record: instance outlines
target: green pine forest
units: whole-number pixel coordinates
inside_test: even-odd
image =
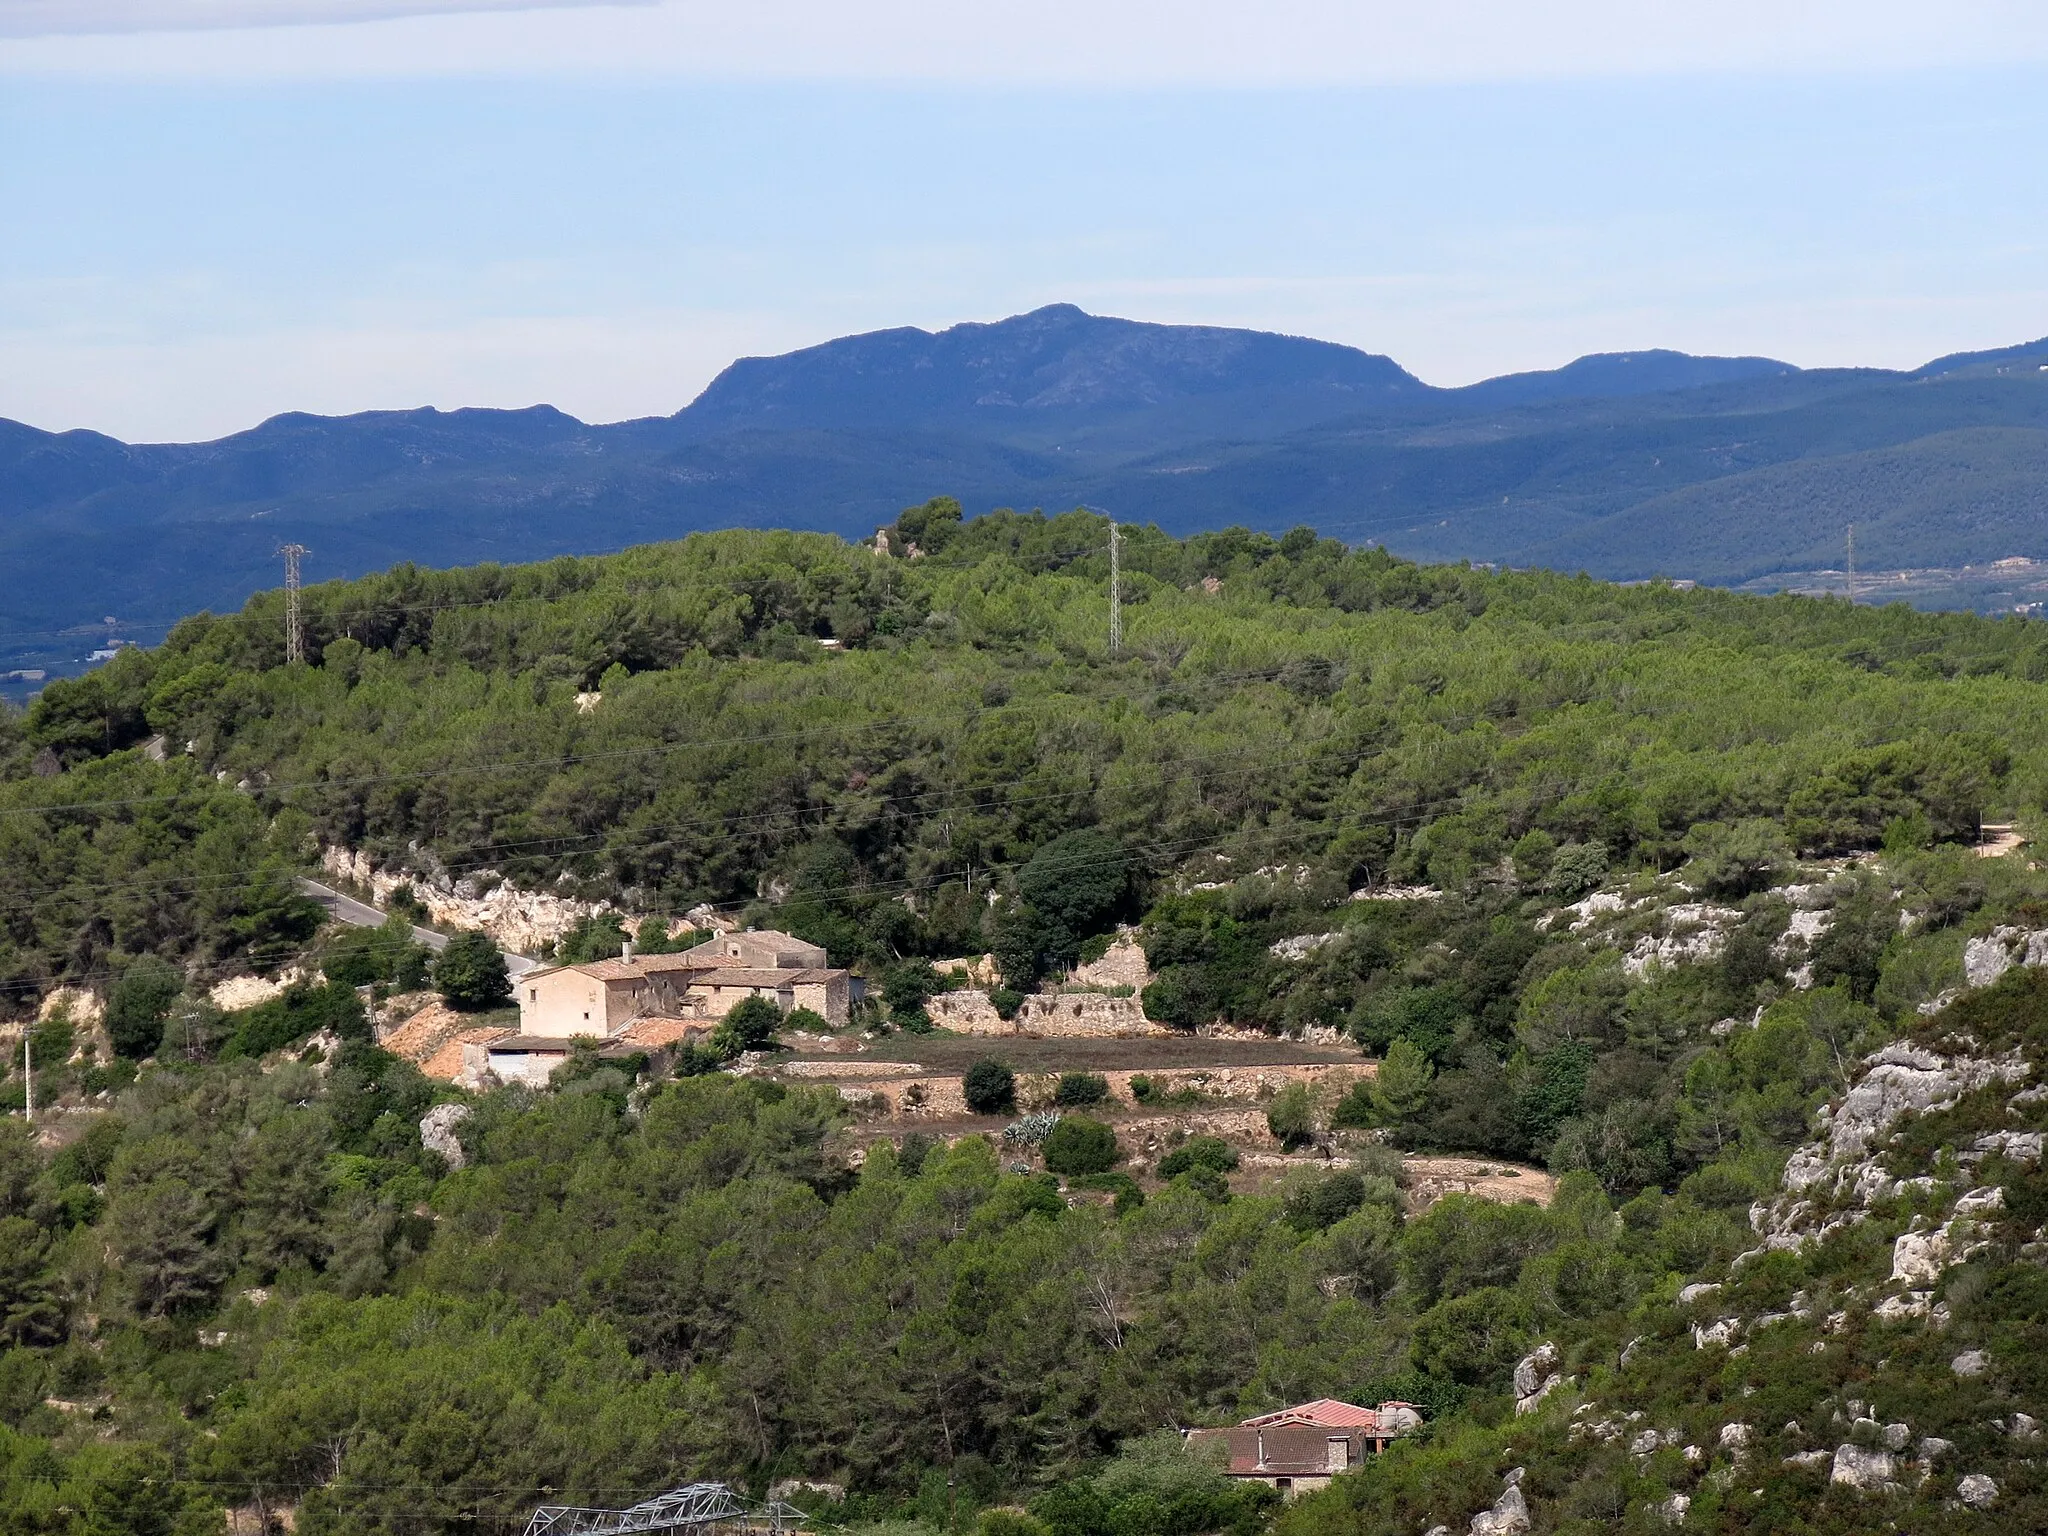
[[[1871,1501],[1770,1453],[1735,1479],[1568,1433],[1584,1397],[1709,1416],[1725,1397],[1770,1435],[1856,1389],[1997,1463],[2008,1524],[2048,1523],[2048,1478],[1972,1431],[1998,1391],[2048,1417],[2048,1282],[2017,1224],[1951,1281],[1955,1339],[1980,1336],[2005,1373],[1957,1383],[1943,1353],[1868,1330],[1830,1353],[1696,1351],[1677,1292],[1752,1245],[1749,1214],[1870,1049],[1929,1027],[1973,936],[2048,921],[2048,874],[1970,851],[1987,820],[2031,826],[2048,795],[2048,630],[2035,622],[1409,563],[1315,535],[1122,533],[1124,648],[1107,652],[1108,528],[1094,513],[961,515],[944,498],[904,513],[885,553],[827,536],[741,530],[539,566],[394,571],[305,592],[307,663],[286,665],[280,593],[182,625],[0,720],[0,1008],[20,1030],[0,1097],[24,1107],[23,1036],[60,1135],[0,1119],[0,1530],[90,1536],[249,1532],[290,1513],[304,1533],[514,1533],[535,1502],[622,1503],[695,1478],[839,1485],[799,1496],[819,1525],[893,1536],[1235,1536],[1460,1531],[1522,1464],[1538,1531],[1663,1530],[1660,1501],[1688,1489],[1694,1531],[1975,1530],[1948,1473]],[[703,905],[818,941],[871,982],[863,1029],[927,1029],[928,960],[992,951],[1009,991],[1030,990],[1134,927],[1155,975],[1144,1006],[1168,1025],[1336,1031],[1380,1076],[1335,1102],[1274,1104],[1275,1135],[1351,1148],[1351,1167],[1250,1181],[1227,1146],[1195,1140],[1142,1177],[1060,1176],[998,1138],[889,1138],[825,1089],[712,1072],[713,1058],[580,1060],[549,1089],[455,1090],[377,1048],[352,981],[419,981],[422,959],[329,932],[292,882],[338,844],[436,880],[508,881],[667,919]],[[1182,1452],[1174,1431],[1321,1396],[1422,1404],[1425,1432],[1334,1487],[1285,1507]],[[1395,1179],[1404,1149],[1541,1165],[1562,1179],[1549,1207],[1452,1196],[1414,1213]],[[1830,1244],[1740,1271],[1760,1300],[1848,1284],[1913,1216],[1904,1206]],[[2048,991],[2025,969],[1953,1006],[1988,1043],[2048,1054]],[[1543,1340],[1558,1344],[1578,1383],[1526,1419],[1512,1413],[1515,1360]],[[206,999],[221,977],[325,965],[332,980],[226,1015]],[[1713,953],[1635,964],[1684,901],[1724,914]],[[460,1169],[421,1143],[424,1113],[465,1102]],[[2048,1216],[2048,1179],[1992,1163],[2014,1217]],[[107,1055],[67,1010],[37,1008],[59,986],[103,996]],[[1951,1176],[1937,1125],[1900,1155]],[[1599,892],[1617,898],[1598,924],[1562,909]]]

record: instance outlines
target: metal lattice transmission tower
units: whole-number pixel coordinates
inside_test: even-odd
[[[1113,518],[1109,524],[1110,546],[1109,638],[1108,642],[1109,654],[1113,658],[1120,652],[1122,644],[1121,596],[1120,583],[1120,530]]]
[[[705,1482],[684,1486],[622,1510],[541,1505],[530,1518],[524,1536],[692,1536],[782,1536],[799,1528],[806,1518],[800,1510],[780,1501],[751,1507],[723,1483]]]
[[[286,617],[286,661],[288,665],[303,662],[305,658],[301,602],[301,558],[309,552],[305,546],[290,542],[277,551],[285,559]]]

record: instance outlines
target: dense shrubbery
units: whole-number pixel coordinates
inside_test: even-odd
[[[71,1060],[83,1028],[61,1011],[31,1031],[40,1089],[113,1105],[61,1151],[0,1133],[0,1493],[7,1520],[75,1535],[172,1530],[218,1486],[296,1488],[306,1530],[510,1530],[541,1483],[587,1501],[693,1477],[846,1476],[849,1518],[944,1518],[1012,1499],[1049,1531],[1178,1536],[1263,1522],[1264,1498],[1148,1447],[1099,1463],[1132,1436],[1320,1395],[1410,1397],[1444,1416],[1433,1439],[1343,1483],[1298,1529],[1418,1529],[1491,1500],[1514,1356],[1545,1335],[1615,1354],[1636,1332],[1691,1343],[1668,1297],[1750,1241],[1747,1212],[1859,1055],[1956,982],[1967,937],[2048,910],[2048,879],[1955,849],[1986,808],[2041,798],[2038,626],[1408,566],[1304,535],[1131,536],[1127,655],[1101,654],[1099,519],[955,518],[930,507],[905,523],[927,558],[886,561],[827,539],[744,533],[521,571],[401,572],[309,592],[316,665],[283,668],[269,598],[59,688],[0,732],[0,978],[27,999],[58,979],[109,982],[116,1067]],[[926,1027],[934,957],[995,952],[1008,982],[1054,974],[1131,920],[1157,974],[1144,1003],[1163,1022],[1336,1029],[1383,1059],[1378,1076],[1331,1106],[1289,1087],[1267,1104],[1273,1135],[1305,1147],[1336,1122],[1407,1146],[1541,1160],[1565,1178],[1550,1210],[1452,1196],[1405,1223],[1377,1164],[1232,1197],[1233,1150],[1198,1136],[1159,1161],[1163,1191],[1139,1200],[1108,1126],[1067,1115],[1042,1146],[1077,1198],[1003,1168],[993,1142],[877,1144],[852,1173],[836,1094],[728,1079],[698,1050],[657,1083],[636,1063],[577,1057],[550,1095],[502,1088],[474,1104],[457,1173],[419,1145],[429,1085],[372,1044],[354,985],[404,985],[420,964],[401,926],[326,943],[327,982],[224,1017],[195,985],[223,969],[298,959],[317,921],[288,879],[325,839],[457,877],[484,869],[666,915],[710,899],[863,964],[896,1023]],[[1650,918],[1579,930],[1553,910],[1599,887],[1639,896],[1670,872],[1734,909],[1717,949],[1690,964],[1623,963]],[[1795,853],[1885,846],[1884,867],[1840,874],[1794,990],[1793,910],[1777,882]],[[1810,1413],[1822,1364],[1758,1349],[1758,1424]],[[1567,1518],[1612,1526],[1663,1471],[1615,1464]],[[435,980],[474,1007],[505,998],[479,944],[455,940]],[[2031,1315],[2021,1276],[2001,1269],[1955,1300],[1961,1324]],[[1980,1005],[1986,1042],[2033,1040],[2039,1001],[2014,982]],[[1015,1075],[991,1061],[966,1074],[974,1110],[1013,1113]],[[563,958],[617,953],[625,927],[600,916],[563,938]],[[106,1444],[43,1403],[114,1401]],[[764,1044],[778,1021],[734,1010],[721,1050]],[[271,1055],[322,1028],[342,1041],[323,1061]],[[2008,1196],[2038,1229],[2048,1197],[2016,1177]],[[194,749],[158,765],[135,748],[156,732]],[[1797,1279],[1861,1261],[1854,1233]],[[1742,1283],[1792,1290],[1776,1255]]]
[[[1104,1103],[1110,1096],[1108,1081],[1101,1074],[1086,1072],[1071,1072],[1060,1075],[1055,1090],[1055,1103],[1061,1108],[1085,1108]]]
[[[314,986],[302,982],[291,985],[277,998],[225,1016],[228,1033],[219,1055],[226,1060],[259,1057],[324,1029],[346,1040],[368,1040],[372,1030],[362,1004],[354,989],[336,981]]]
[[[1185,1454],[1178,1435],[1167,1430],[1134,1442],[1095,1477],[1064,1482],[1033,1498],[1030,1509],[1039,1530],[1050,1536],[1123,1536],[1123,1532],[1153,1536],[1203,1536],[1207,1533],[1248,1536],[1260,1530],[1281,1501],[1276,1489],[1231,1480],[1203,1460]],[[980,1536],[1029,1536],[1025,1533],[984,1529]]]
[[[926,560],[884,560],[824,536],[734,532],[606,557],[454,572],[402,569],[305,593],[313,667],[283,668],[274,593],[235,616],[189,619],[156,651],[128,651],[85,679],[56,683],[0,736],[0,984],[95,975],[141,952],[211,965],[247,954],[266,964],[311,930],[288,886],[261,874],[335,841],[403,862],[420,843],[454,876],[485,867],[677,915],[703,899],[745,909],[765,890],[786,891],[773,919],[879,971],[903,956],[998,952],[1012,985],[1070,963],[1085,938],[1149,905],[1148,941],[1163,947],[1151,1007],[1176,1023],[1250,1017],[1293,1024],[1260,975],[1257,892],[1161,905],[1161,878],[1204,849],[1237,874],[1303,860],[1309,883],[1263,882],[1278,905],[1376,880],[1425,881],[1460,890],[1493,869],[1568,898],[1613,869],[1699,864],[1721,889],[1738,890],[1776,857],[1761,822],[1808,850],[1868,847],[1911,825],[1928,841],[1969,835],[1987,803],[2039,799],[2041,641],[2027,624],[1410,565],[1308,536],[1127,534],[1130,641],[1121,660],[1101,654],[1102,522],[1077,512],[1052,519],[1001,513],[961,525]],[[565,940],[565,959],[615,952],[624,930],[602,918]],[[159,765],[136,749],[152,732],[193,749]],[[46,748],[71,771],[39,780],[28,766]],[[580,714],[573,695],[597,684],[604,703]]]
[[[750,996],[741,1000],[728,1011],[713,1034],[711,1042],[712,1048],[727,1057],[771,1048],[785,1023],[784,1017],[775,1004],[757,996]]]
[[[512,1000],[512,989],[504,957],[494,942],[481,932],[466,932],[453,936],[432,965],[433,983],[451,1005],[461,1009],[480,1010],[504,1006]]]
[[[1239,1167],[1240,1157],[1237,1151],[1227,1143],[1215,1137],[1196,1136],[1183,1143],[1161,1159],[1156,1170],[1160,1178],[1170,1180],[1192,1169],[1205,1168],[1218,1173],[1234,1172]]]
[[[377,928],[344,928],[327,939],[321,954],[321,971],[330,980],[350,986],[384,985],[405,992],[426,986],[433,969],[433,952],[414,938],[407,918],[395,914]]]
[[[160,1043],[169,1012],[184,990],[184,979],[176,969],[154,955],[144,954],[127,966],[107,991],[106,1022],[110,1043],[117,1054],[129,1057],[148,1057]]]

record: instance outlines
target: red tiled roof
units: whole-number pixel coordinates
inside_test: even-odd
[[[777,965],[787,968],[782,956],[800,957],[823,952],[823,947],[810,944],[782,931],[750,929],[716,935],[686,951],[700,963],[727,965],[745,962],[745,956],[731,954],[731,946],[737,943],[757,954],[766,951],[775,956]]]
[[[652,955],[637,955],[631,960],[619,958],[577,963],[555,969],[570,969],[602,981],[624,981],[662,973],[712,969],[701,959],[692,960],[682,954],[656,954]]]
[[[1310,1425],[1319,1427],[1377,1429],[1380,1417],[1375,1409],[1331,1399],[1320,1399],[1240,1421],[1242,1427],[1256,1428],[1289,1425]]]
[[[615,1039],[636,1045],[657,1049],[710,1032],[716,1021],[650,1017],[637,1020],[626,1027]]]
[[[662,954],[584,962],[528,973],[521,983],[562,970],[571,970],[606,983],[640,980],[659,974],[691,973],[685,984],[703,983],[726,986],[757,986],[780,987],[795,984],[815,984],[846,973],[840,970],[784,967],[772,969],[746,967],[737,963],[719,963],[714,959],[692,959],[680,954]]]
[[[457,1031],[446,1039],[419,1067],[424,1076],[441,1081],[452,1082],[458,1078],[464,1068],[464,1046],[468,1044],[486,1044],[510,1036],[514,1031],[498,1028],[479,1027]]]
[[[757,987],[777,990],[790,986],[824,984],[847,973],[839,970],[782,968],[778,969],[761,969],[736,966],[705,967],[705,974],[693,979],[692,986],[723,987]]]

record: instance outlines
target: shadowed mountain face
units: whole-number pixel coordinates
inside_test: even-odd
[[[1301,423],[1428,396],[1432,391],[1389,359],[1327,342],[1242,330],[1149,324],[1091,316],[1070,305],[1054,305],[995,324],[962,324],[935,335],[908,327],[844,338],[779,357],[741,359],[725,370],[684,414],[693,428],[708,432],[723,428],[951,426],[998,432],[1042,426],[1050,419],[1083,426],[1135,412],[1150,413],[1195,401],[1231,400],[1255,410],[1277,400],[1292,401]]]
[[[1852,520],[1866,565],[1932,565],[2048,553],[2048,342],[1942,359],[1912,373],[1798,369],[1764,358],[1703,358],[1662,351],[1610,354],[1453,390],[1428,387],[1387,358],[1315,340],[1220,328],[1153,325],[1095,316],[1061,304],[993,324],[882,331],[732,365],[676,416],[591,426],[550,408],[286,415],[211,444],[143,445],[0,422],[0,657],[9,667],[74,661],[110,614],[147,642],[180,613],[229,606],[278,581],[277,545],[305,543],[309,581],[410,561],[438,565],[598,551],[720,526],[790,526],[860,536],[931,494],[955,494],[970,508],[1088,503],[1178,532],[1235,523],[1276,530],[1300,522],[1416,557],[1554,563],[1623,579],[1660,573],[1730,583],[1823,563]]]

